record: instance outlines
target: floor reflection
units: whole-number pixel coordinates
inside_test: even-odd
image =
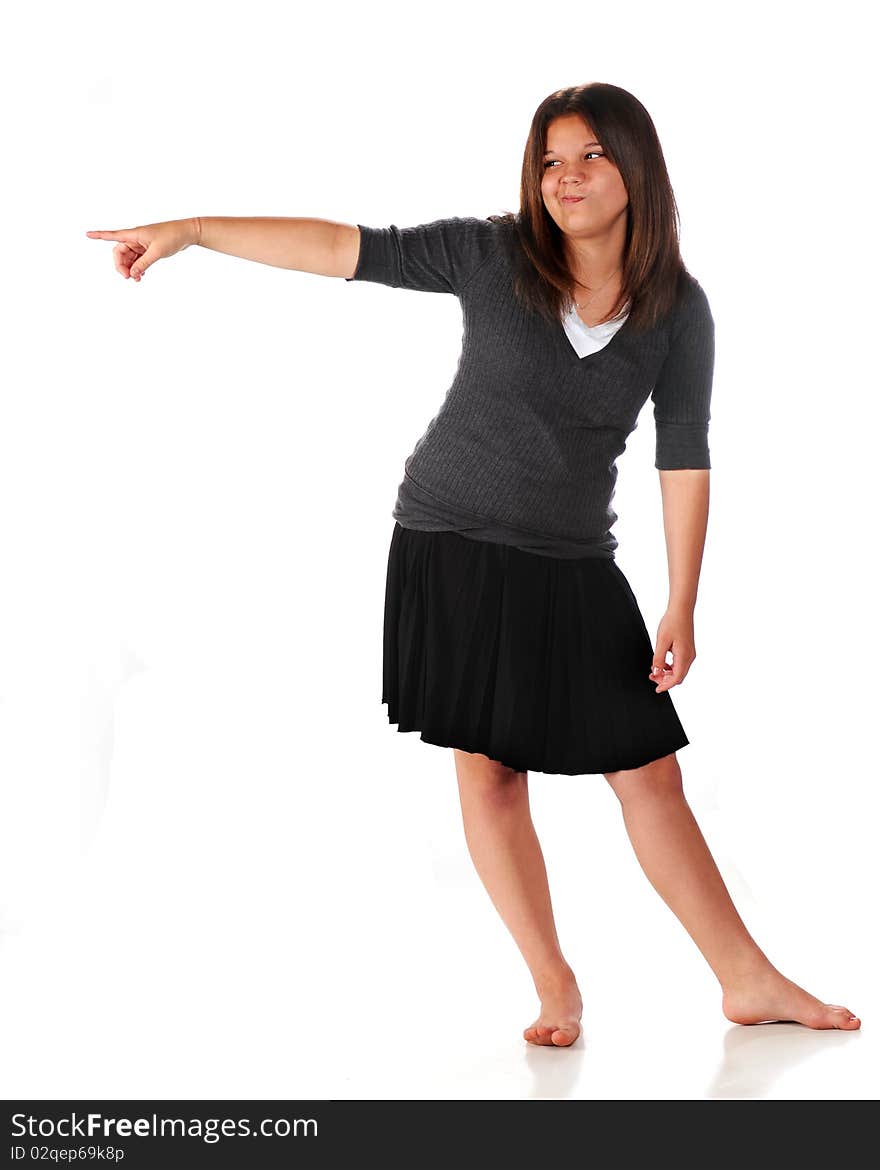
[[[748,1026],[734,1025],[725,1033],[723,1057],[707,1092],[711,1098],[760,1098],[766,1095],[779,1079],[795,1067],[819,1054],[835,1050],[841,1045],[858,1041],[860,1033],[834,1030],[819,1031],[792,1022],[782,1023],[778,1022]]]
[[[562,1099],[570,1096],[581,1076],[585,1050],[584,1035],[583,1031],[572,1045],[565,1047],[527,1044],[525,1052],[526,1065],[533,1078],[531,1089],[528,1094],[528,1099],[540,1099],[547,1098]]]

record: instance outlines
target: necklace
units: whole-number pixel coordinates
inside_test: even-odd
[[[584,308],[592,302],[598,294],[610,281],[616,273],[620,270],[620,266],[617,267],[607,279],[598,289],[594,291],[592,296],[582,303],[574,302],[576,306],[579,310]],[[589,287],[584,285],[583,287]]]

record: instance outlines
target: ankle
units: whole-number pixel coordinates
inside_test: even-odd
[[[533,979],[537,993],[541,998],[562,991],[569,991],[572,987],[577,988],[577,982],[574,972],[564,959],[555,964],[542,969],[538,973],[533,972]]]
[[[770,961],[761,951],[753,955],[748,956],[726,967],[723,974],[716,974],[722,989],[725,994],[741,991],[758,983],[771,979],[779,978],[780,974]]]

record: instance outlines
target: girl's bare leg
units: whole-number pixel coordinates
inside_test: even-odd
[[[798,1022],[815,1029],[859,1029],[860,1021],[846,1008],[822,1002],[783,976],[758,947],[739,916],[684,795],[680,768],[674,753],[638,769],[605,774],[621,803],[626,829],[643,870],[658,893],[682,923],[718,978],[722,989],[724,1014],[734,1023],[749,1024],[777,1020]]]
[[[542,1007],[538,1018],[522,1035],[533,1044],[568,1046],[579,1036],[582,1002],[575,976],[562,953],[554,920],[544,859],[530,814],[527,773],[516,772],[484,755],[453,749],[467,846],[478,873],[492,901],[517,944],[531,972]]]

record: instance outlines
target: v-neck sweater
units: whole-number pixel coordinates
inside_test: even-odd
[[[514,294],[509,225],[475,217],[450,217],[411,227],[359,225],[359,257],[351,281],[368,281],[411,290],[456,295],[463,313],[462,349],[454,376],[441,406],[407,459],[392,515],[402,527],[426,531],[455,531],[468,538],[512,545],[525,551],[568,559],[588,556],[613,558],[618,543],[611,530],[618,517],[613,508],[618,460],[649,396],[652,400],[656,434],[655,465],[658,469],[710,468],[708,432],[714,365],[714,323],[706,292],[689,272],[674,309],[650,329],[635,332],[627,315],[599,348],[580,356],[562,320],[555,324],[521,304]]]

